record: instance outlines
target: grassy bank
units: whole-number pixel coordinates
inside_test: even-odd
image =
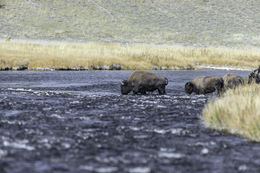
[[[211,48],[201,48],[187,47],[159,45],[135,44],[131,45],[127,45],[116,43],[77,43],[55,42],[35,42],[13,41],[0,41],[0,68],[4,68],[10,66],[14,66],[28,64],[28,69],[36,69],[40,67],[45,68],[60,68],[67,67],[71,68],[88,67],[103,65],[119,64],[123,66],[123,69],[152,69],[156,66],[161,67],[166,67],[171,70],[174,66],[181,67],[191,65],[197,67],[201,64],[209,64],[217,66],[229,66],[243,68],[254,68],[260,64],[260,50],[247,49]]]
[[[253,84],[255,85],[250,85],[240,87],[234,90],[228,90],[225,96],[215,100],[210,101],[203,110],[203,114],[202,119],[206,125],[208,127],[219,130],[241,135],[251,140],[260,142],[260,109],[259,111],[260,103],[260,85]]]

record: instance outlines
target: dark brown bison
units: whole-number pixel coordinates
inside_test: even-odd
[[[230,73],[226,73],[228,74],[225,74],[223,78],[224,82],[224,88],[225,90],[229,89],[233,89],[240,85],[243,85],[244,83],[245,78],[244,80],[244,78],[235,74]]]
[[[216,76],[201,76],[195,78],[191,81],[186,83],[185,86],[185,92],[189,94],[190,94],[193,92],[195,92],[197,94],[204,94],[211,93],[215,91],[220,95],[222,91],[224,86],[224,82],[222,77]]]
[[[249,74],[248,79],[248,84],[255,83],[259,84],[260,82],[260,67],[259,65],[258,69],[255,70]]]
[[[167,78],[144,71],[136,71],[132,73],[128,79],[129,80],[123,80],[121,84],[121,93],[125,95],[133,91],[134,94],[138,94],[138,93],[142,94],[146,94],[146,92],[151,92],[155,90],[158,90],[158,93],[161,94],[166,94],[165,87],[168,83],[168,79]]]

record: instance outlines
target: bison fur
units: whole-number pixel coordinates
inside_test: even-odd
[[[129,76],[128,80],[123,80],[121,83],[121,92],[124,96],[132,91],[133,91],[134,94],[146,94],[146,92],[152,92],[156,90],[158,90],[158,93],[161,94],[166,94],[165,87],[168,83],[168,79],[164,77],[148,72],[144,71],[135,71]]]
[[[230,73],[226,73],[228,74],[225,74],[223,78],[224,82],[224,88],[225,90],[229,89],[233,89],[240,85],[243,85],[244,83],[245,78],[244,80],[244,78],[235,74]]]
[[[215,91],[220,95],[222,91],[224,86],[224,82],[222,77],[216,76],[202,76],[194,78],[192,81],[186,83],[185,86],[185,92],[189,94],[193,93],[193,92],[197,94],[204,94],[211,93]]]
[[[260,82],[260,67],[259,65],[258,69],[255,70],[249,74],[248,79],[248,84],[255,83],[259,84]]]

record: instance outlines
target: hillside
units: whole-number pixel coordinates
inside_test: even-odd
[[[223,0],[104,0],[44,0],[0,0],[0,5],[4,5],[0,10],[0,38],[5,39],[9,37],[13,39],[27,39],[69,41],[81,41],[133,43],[141,43],[166,44],[171,45],[175,44],[199,46],[254,47],[260,47],[260,0],[231,0],[227,1]]]

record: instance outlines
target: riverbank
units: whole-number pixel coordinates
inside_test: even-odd
[[[58,42],[38,41],[5,40],[7,41],[0,41],[0,70],[22,70],[26,69],[31,70],[110,70],[190,70],[208,67],[212,67],[240,69],[252,69],[256,67],[260,64],[260,50],[251,48],[243,49],[224,48],[204,47],[188,47],[173,45],[160,45],[138,44],[103,43],[96,43],[92,42],[86,43]]]
[[[225,96],[215,100],[211,100],[206,106],[203,111],[202,119],[207,127],[218,130],[235,134],[238,134],[244,136],[249,139],[255,141],[260,142],[260,113],[259,109],[260,105],[260,97],[259,99],[260,91],[260,86],[255,84],[253,85],[248,85],[240,87],[234,90],[228,90]]]

